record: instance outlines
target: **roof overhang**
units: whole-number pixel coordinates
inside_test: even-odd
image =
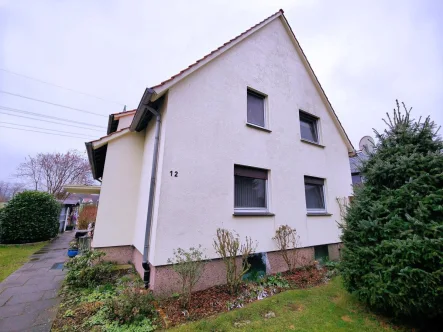
[[[95,186],[77,185],[66,185],[63,187],[66,192],[78,194],[100,194],[101,186]]]
[[[109,142],[127,134],[130,133],[129,128],[125,128],[121,130],[113,133],[112,133],[97,140],[85,143],[87,153],[89,162],[91,167],[91,171],[94,179],[98,180],[98,179],[102,178],[104,169],[105,159],[106,159],[107,147]]]
[[[110,114],[109,116],[107,129],[107,133],[108,135],[117,130],[119,121],[117,120],[119,119],[115,119],[114,114]]]
[[[126,116],[135,114],[136,112],[136,110],[132,110],[130,111],[125,111],[118,113],[110,114],[109,117],[108,122],[107,133],[108,135],[118,130],[119,119]]]

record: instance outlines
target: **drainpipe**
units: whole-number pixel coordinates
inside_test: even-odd
[[[150,188],[149,194],[147,215],[145,235],[144,245],[143,260],[142,264],[144,271],[144,276],[143,280],[145,285],[145,289],[149,287],[150,274],[150,270],[148,258],[149,249],[150,241],[150,237],[152,222],[153,209],[154,193],[155,195],[156,176],[158,159],[159,137],[160,133],[161,117],[159,112],[151,107],[148,106],[147,108],[156,118],[155,133],[153,154],[152,161],[151,175]]]

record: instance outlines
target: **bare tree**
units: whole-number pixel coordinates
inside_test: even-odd
[[[4,181],[0,181],[0,202],[7,202],[17,194],[25,189],[25,185],[22,183],[8,182]]]
[[[36,190],[42,190],[54,195],[58,199],[65,197],[63,186],[69,184],[76,184],[91,185],[93,182],[90,166],[86,158],[78,150],[72,150],[65,153],[39,153],[34,157],[28,156],[23,164],[19,165],[16,175],[25,180]]]

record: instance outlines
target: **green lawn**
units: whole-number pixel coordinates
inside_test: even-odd
[[[383,319],[374,315],[367,310],[342,288],[342,279],[337,277],[326,285],[305,290],[297,290],[287,291],[277,295],[248,305],[244,308],[231,311],[209,319],[183,325],[172,330],[177,331],[294,331],[394,331],[393,326]],[[275,318],[264,319],[264,315],[271,311],[275,313]],[[235,327],[234,323],[243,323],[250,320],[250,323],[241,327]]]
[[[26,245],[0,245],[0,282],[17,269],[22,265],[28,261],[29,257],[35,252],[42,248],[47,242],[42,242],[42,243]]]

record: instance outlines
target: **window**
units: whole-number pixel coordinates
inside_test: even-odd
[[[248,123],[262,127],[265,127],[265,96],[259,94],[248,89],[247,94],[247,121]]]
[[[319,143],[317,126],[318,118],[315,117],[304,112],[300,111],[299,115],[300,121],[301,138],[312,142]]]
[[[358,185],[362,183],[362,178],[359,173],[353,173],[351,174],[352,178],[352,184],[354,185]]]
[[[324,195],[324,179],[317,178],[313,177],[306,176],[304,177],[305,185],[305,189],[306,205],[308,212],[324,212],[326,211]]]
[[[315,260],[323,263],[328,260],[329,256],[329,254],[328,245],[321,245],[319,246],[315,246],[314,249]]]
[[[256,210],[263,211],[267,211],[267,184],[268,174],[267,170],[260,169],[235,165],[234,168],[235,185],[234,200],[234,206],[235,210],[248,210],[252,211]]]

